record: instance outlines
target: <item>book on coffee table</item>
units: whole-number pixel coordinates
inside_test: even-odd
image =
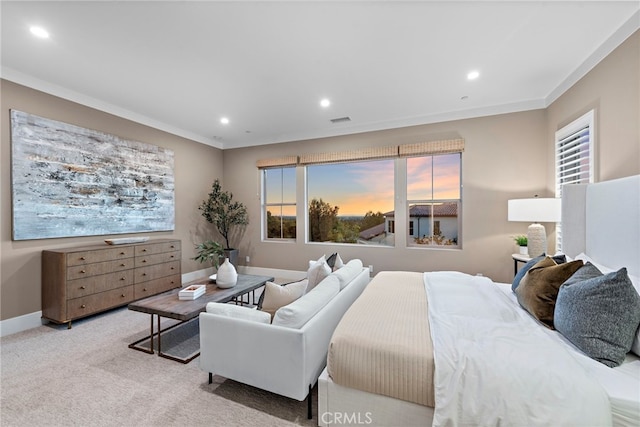
[[[206,289],[206,285],[191,285],[179,291],[179,300],[192,300],[196,299],[205,293]]]

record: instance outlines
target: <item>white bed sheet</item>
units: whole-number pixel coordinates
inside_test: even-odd
[[[610,426],[612,422],[609,398],[602,386],[585,371],[565,349],[565,345],[540,330],[545,329],[508,300],[489,279],[457,272],[425,272],[424,279],[429,306],[429,318],[433,342],[435,365],[434,387],[435,391],[434,425],[469,426],[488,425],[567,426],[583,425]]]
[[[589,374],[599,382],[609,397],[614,426],[627,427],[635,427],[640,426],[640,358],[632,353],[628,353],[623,364],[615,368],[611,368],[587,356],[566,339],[563,335],[556,331],[541,327],[544,332],[555,340],[564,343],[567,349],[581,366],[585,368]],[[519,307],[515,294],[511,291],[511,284],[497,283],[495,284],[515,306]]]

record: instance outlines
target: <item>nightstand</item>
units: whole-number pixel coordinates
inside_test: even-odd
[[[512,257],[514,261],[514,275],[517,274],[518,270],[518,263],[520,262],[525,263],[531,260],[532,258],[527,255],[514,253],[513,255],[512,253]]]

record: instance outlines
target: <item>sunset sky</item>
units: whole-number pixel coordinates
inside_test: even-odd
[[[374,161],[315,165],[307,167],[308,193],[309,200],[316,198],[339,207],[339,216],[363,216],[369,211],[385,213],[394,210],[394,159],[386,159]],[[407,158],[408,200],[455,199],[460,198],[460,154]],[[267,203],[295,203],[295,168],[267,169]],[[285,210],[282,214],[295,216],[295,208],[291,207]],[[434,191],[432,196],[432,169]],[[274,215],[280,214],[272,210]]]

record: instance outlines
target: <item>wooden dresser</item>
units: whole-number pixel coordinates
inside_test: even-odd
[[[42,251],[42,306],[43,318],[59,323],[67,323],[70,328],[72,320],[84,317],[181,286],[181,240],[157,239],[141,243],[110,246],[104,244]]]

